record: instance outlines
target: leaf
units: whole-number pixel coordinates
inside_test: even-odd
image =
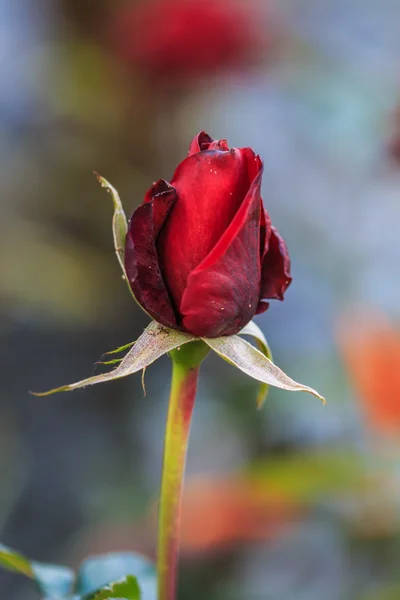
[[[272,353],[265,337],[262,331],[254,321],[250,321],[237,335],[249,335],[255,338],[256,344],[259,350],[268,358],[273,361]],[[265,403],[269,389],[269,385],[263,382],[259,387],[259,391],[257,395],[256,402],[257,408],[261,409]]]
[[[41,593],[50,598],[59,599],[65,599],[71,594],[75,575],[73,571],[67,567],[56,565],[45,564],[29,560],[21,554],[1,544],[0,545],[0,565],[9,570],[26,576],[35,581]]]
[[[0,565],[9,570],[26,576],[34,579],[34,574],[33,569],[29,560],[18,552],[12,550],[4,545],[0,544]]]
[[[316,391],[310,387],[302,385],[289,377],[267,357],[246,341],[235,335],[235,336],[212,338],[203,338],[205,343],[226,361],[235,366],[250,376],[259,381],[276,387],[290,391],[304,391],[313,394],[325,403],[325,399]]]
[[[43,594],[52,599],[69,599],[75,579],[75,574],[73,570],[68,567],[57,565],[45,564],[34,562],[32,564],[35,580]]]
[[[41,393],[32,393],[37,396],[45,396],[62,391],[70,391],[92,385],[117,379],[128,376],[145,368],[151,364],[161,356],[182,345],[198,339],[188,334],[167,328],[153,321],[146,329],[123,359],[119,365],[112,371],[85,379],[72,384],[66,385]]]
[[[76,593],[81,595],[86,600],[103,600],[103,596],[97,597],[98,592],[102,591],[106,586],[110,587],[120,580],[131,576],[136,579],[141,592],[140,600],[156,600],[156,571],[151,561],[139,554],[131,552],[123,552],[119,553],[110,553],[92,557],[83,562],[79,570],[76,589]]]
[[[140,590],[136,578],[132,576],[127,576],[125,579],[109,584],[93,596],[93,600],[107,600],[112,599],[135,600],[140,600]]]

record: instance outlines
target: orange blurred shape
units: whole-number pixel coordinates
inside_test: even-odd
[[[350,378],[363,404],[368,424],[372,429],[379,433],[400,433],[400,333],[387,320],[384,316],[378,313],[372,313],[345,318],[340,321],[338,332],[339,349],[343,359]]]
[[[117,14],[112,32],[114,52],[125,62],[139,67],[154,80],[187,80],[214,72],[219,68],[237,68],[247,65],[261,54],[262,50],[267,48],[260,23],[260,17],[255,14],[255,8],[249,0],[239,2],[235,0],[145,0],[140,3],[129,3]]]
[[[272,490],[265,492],[265,485],[261,486],[249,480],[236,476],[221,478],[202,476],[186,480],[183,502],[181,533],[181,547],[183,551],[204,551],[228,546],[245,541],[266,540],[278,535],[287,527],[294,522],[298,511],[291,500],[281,492]]]

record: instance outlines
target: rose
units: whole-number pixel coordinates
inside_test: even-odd
[[[129,224],[125,248],[125,268],[128,281],[137,300],[144,310],[158,322],[168,327],[185,331],[199,337],[214,337],[236,334],[256,315],[268,309],[265,299],[281,299],[290,282],[290,261],[285,243],[271,224],[268,213],[264,210],[260,193],[263,165],[261,159],[249,148],[229,149],[226,140],[213,141],[206,133],[202,132],[192,140],[188,157],[179,164],[170,183],[160,179],[146,194],[143,204],[134,211]]]
[[[175,81],[190,80],[222,68],[238,69],[249,64],[268,48],[267,40],[264,40],[264,30],[259,25],[260,20],[251,5],[240,6],[230,0],[145,0],[140,4],[130,4],[119,10],[112,28],[112,40],[114,51],[125,63],[138,66],[155,81]]]

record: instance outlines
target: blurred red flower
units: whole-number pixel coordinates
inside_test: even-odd
[[[347,318],[341,321],[338,334],[339,349],[350,377],[362,402],[368,423],[371,429],[381,434],[400,433],[400,334],[386,319],[383,315],[373,313],[355,318]]]
[[[113,29],[114,49],[123,61],[139,66],[149,77],[165,80],[170,79],[182,81],[205,75],[220,68],[237,68],[248,64],[262,51],[263,37],[258,26],[259,19],[250,3],[239,4],[233,0],[146,0],[139,5],[130,3],[118,13]]]

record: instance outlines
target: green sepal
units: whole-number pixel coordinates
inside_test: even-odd
[[[136,342],[134,341],[119,347],[114,350],[110,351],[104,353],[104,355],[109,355],[118,354],[123,352],[128,349],[132,347]]]
[[[313,394],[325,403],[325,399],[317,391],[310,387],[294,381],[275,365],[269,357],[271,354],[265,339],[257,327],[253,324],[243,329],[240,334],[247,334],[255,336],[263,351],[262,352],[237,335],[214,338],[201,338],[203,342],[225,360],[259,382],[263,385],[258,396],[258,407],[262,404],[269,385],[290,391],[303,391]],[[117,367],[109,372],[87,378],[72,384],[66,385],[41,393],[32,393],[38,396],[44,396],[63,391],[71,391],[88,386],[121,378],[143,370],[163,355],[171,352],[190,342],[196,342],[192,349],[199,348],[202,354],[205,346],[199,346],[200,339],[186,333],[168,328],[153,321],[147,328],[120,362]]]
[[[302,391],[311,393],[325,403],[325,399],[317,391],[310,387],[299,383],[289,377],[266,356],[256,348],[249,343],[238,336],[239,335],[230,336],[215,338],[203,338],[206,343],[220,356],[225,360],[259,382],[277,387],[289,391]]]
[[[32,393],[37,396],[46,396],[57,392],[66,391],[70,391],[87,386],[114,380],[125,377],[139,371],[143,370],[163,355],[187,343],[198,340],[199,339],[185,333],[167,328],[153,321],[149,325],[117,367],[109,372],[87,378],[72,384],[66,385],[41,393]]]
[[[271,361],[273,361],[272,353],[265,337],[262,331],[254,321],[250,321],[237,335],[247,335],[252,336],[255,340],[257,348]],[[268,394],[269,386],[267,383],[260,383],[258,393],[256,399],[256,405],[258,409],[261,409],[264,405]]]
[[[111,195],[113,200],[114,210],[112,222],[112,228],[115,251],[124,276],[125,276],[124,258],[125,240],[128,228],[128,224],[125,212],[117,190],[103,177],[96,172],[94,172],[95,175],[102,187],[106,189]]]
[[[113,202],[114,209],[112,221],[112,229],[115,252],[122,271],[122,276],[126,283],[130,293],[134,300],[137,302],[127,278],[124,262],[125,242],[128,229],[128,223],[124,209],[119,195],[117,191],[106,179],[96,172],[94,172],[95,175],[102,187],[106,189],[111,194]]]

